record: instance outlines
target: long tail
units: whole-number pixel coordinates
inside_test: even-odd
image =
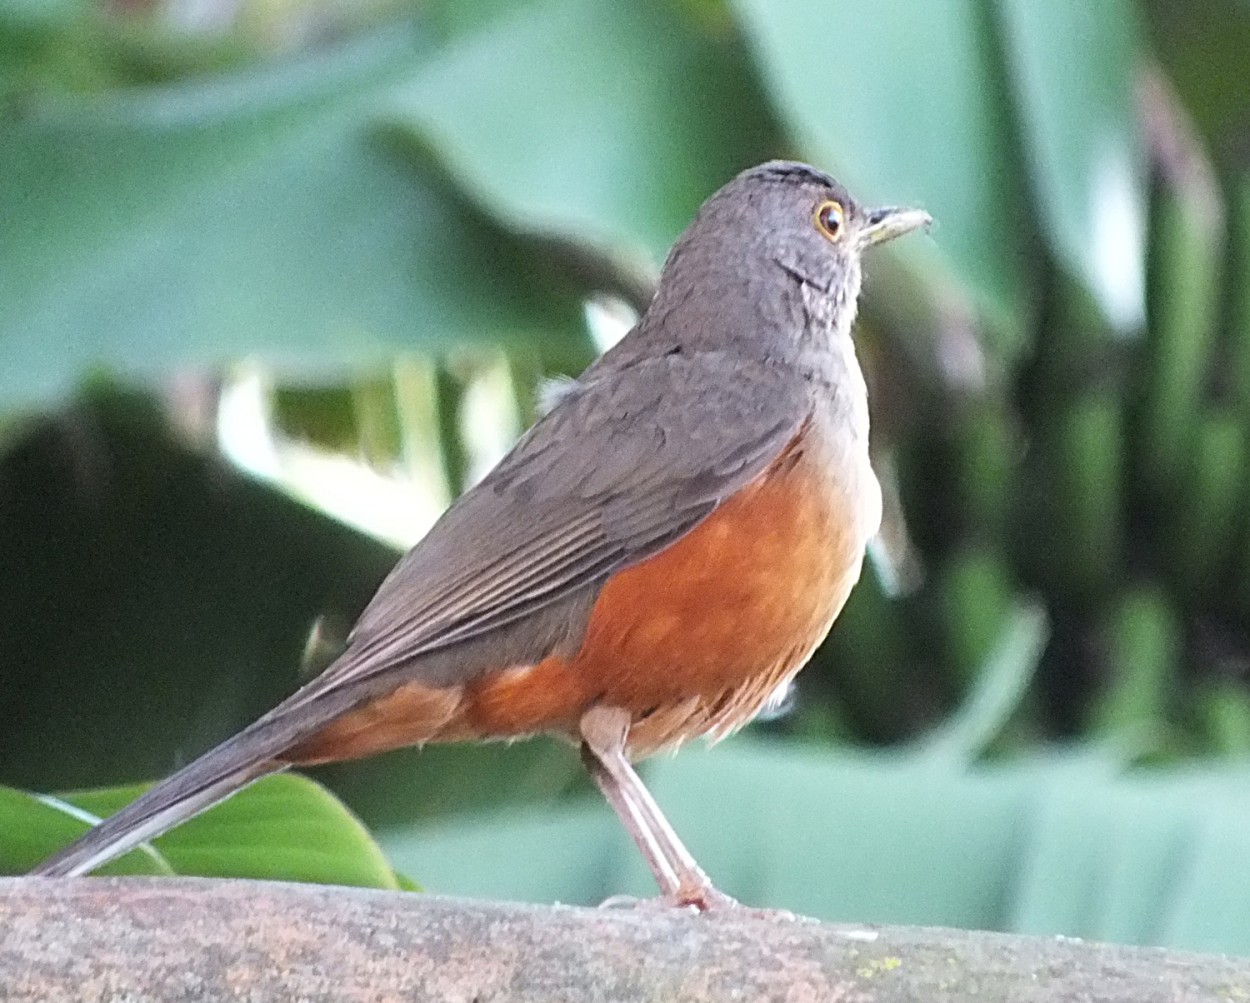
[[[214,805],[263,776],[286,768],[278,756],[356,702],[343,692],[325,692],[316,680],[247,728],[179,770],[32,870],[31,875],[74,876],[85,874]]]

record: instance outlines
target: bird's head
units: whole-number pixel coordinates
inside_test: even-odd
[[[834,178],[806,164],[773,160],[739,174],[708,199],[673,248],[661,277],[659,301],[670,300],[662,308],[697,304],[705,312],[718,303],[721,316],[737,314],[752,325],[783,317],[797,303],[814,301],[836,326],[849,326],[860,287],[862,254],[869,248],[931,223],[929,214],[919,209],[894,207],[871,209],[860,206]],[[752,316],[763,309],[765,317]]]

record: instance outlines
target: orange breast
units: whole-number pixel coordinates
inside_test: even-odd
[[[720,735],[748,721],[776,688],[800,668],[826,634],[858,576],[863,552],[861,521],[824,469],[796,441],[768,470],[671,547],[609,579],[594,606],[581,650],[570,660],[550,658],[539,664],[483,677],[468,688],[468,718],[474,731],[487,735],[510,735],[549,730],[574,731],[580,714],[594,702],[627,708],[635,717],[629,743],[635,756],[707,731]]]
[[[573,658],[548,658],[536,665],[500,667],[457,689],[434,689],[414,684],[336,721],[291,754],[293,763],[357,757],[404,745],[471,738],[509,738],[547,731],[575,735],[581,714],[595,703],[623,707],[631,712],[630,754],[636,757],[700,734],[722,735],[750,719],[778,686],[798,670],[825,636],[859,574],[865,540],[860,500],[830,477],[826,462],[809,454],[800,437],[762,474],[686,535],[660,553],[614,575],[604,586],[593,608],[581,648]]]

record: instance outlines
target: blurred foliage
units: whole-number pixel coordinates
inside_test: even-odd
[[[323,788],[302,776],[278,775],[265,778],[236,797],[100,869],[104,874],[169,874],[242,877],[388,888],[415,887],[395,873],[361,823]],[[40,798],[0,786],[0,861],[6,873],[21,873],[82,832],[93,821],[116,811],[143,792],[146,785],[68,793],[56,799]]]
[[[891,492],[884,543],[784,717],[756,727],[777,745],[660,768],[660,797],[697,850],[747,897],[846,918],[951,922],[1250,951],[1228,873],[1249,848],[1242,796],[1250,748],[1250,516],[1241,496],[1250,462],[1250,170],[1250,6],[1240,0],[949,0],[858,4],[836,0],[235,0],[0,0],[0,657],[0,782],[39,791],[153,777],[239,727],[295,685],[314,622],[333,644],[395,557],[393,550],[327,516],[333,483],[311,491],[279,463],[275,486],[239,473],[219,452],[218,433],[243,361],[265,376],[255,445],[286,457],[305,447],[362,457],[391,478],[420,484],[432,511],[488,462],[515,421],[532,419],[540,377],[577,371],[594,353],[583,307],[599,293],[642,303],[666,249],[702,199],[737,170],[771,156],[801,156],[833,171],[865,202],[922,203],[938,220],[931,239],[902,242],[870,261],[858,339],[872,389],[876,462]],[[509,801],[545,803],[586,786],[571,750],[540,741],[506,749],[430,749],[322,771],[407,869],[434,888],[503,892],[584,900],[618,889],[609,868],[580,879],[566,847],[616,854],[621,842],[587,818],[457,830],[461,816]],[[912,743],[903,759],[781,749],[781,737],[808,743]],[[1080,739],[1074,759],[1033,756],[1053,739]],[[813,846],[830,873],[811,882]]]

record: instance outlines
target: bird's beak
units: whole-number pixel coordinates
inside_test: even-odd
[[[866,215],[866,223],[858,232],[858,242],[861,248],[865,248],[880,244],[922,227],[927,229],[933,221],[930,215],[923,210],[911,208],[889,207],[870,211]]]

